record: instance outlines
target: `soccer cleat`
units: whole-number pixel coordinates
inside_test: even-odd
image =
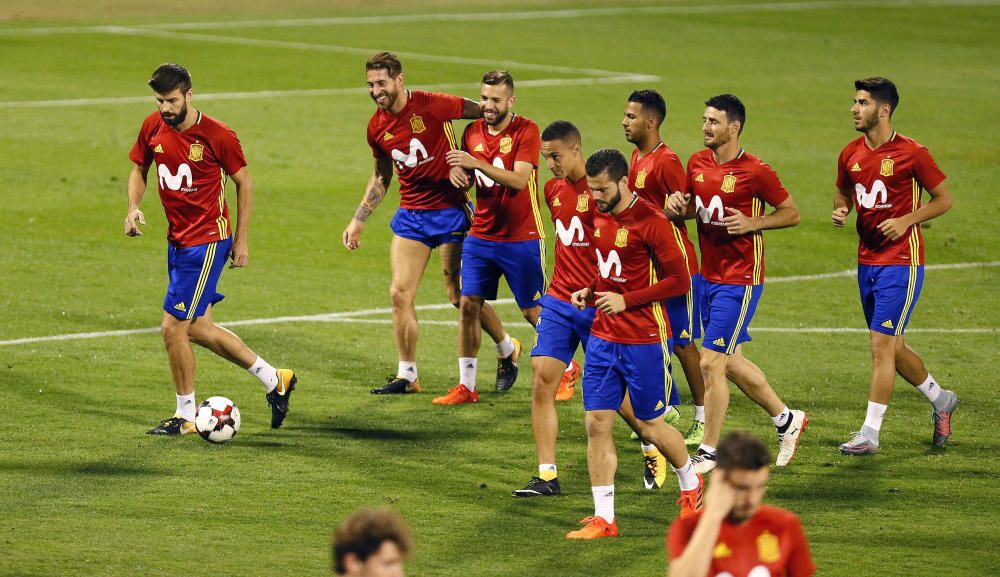
[[[578,530],[567,533],[566,537],[570,539],[594,539],[608,537],[618,537],[618,530],[616,520],[609,523],[599,516],[593,516],[582,519],[579,523],[585,526]]]
[[[676,428],[676,424],[680,422],[680,414],[676,407],[670,406],[664,414],[663,418],[664,422]],[[634,431],[630,434],[630,439],[634,440],[638,440],[639,438],[638,434]]]
[[[573,398],[575,391],[575,386],[579,379],[581,371],[579,363],[575,360],[571,360],[569,370],[564,372],[558,387],[555,398],[558,401],[565,401]]]
[[[399,394],[420,393],[419,379],[415,379],[410,381],[402,377],[393,377],[391,376],[386,378],[387,384],[383,387],[372,389],[371,394],[381,395],[388,394]]]
[[[290,395],[295,388],[297,382],[297,378],[293,370],[289,369],[277,369],[278,383],[276,387],[270,392],[266,394],[266,399],[271,408],[271,428],[279,428],[287,415]]]
[[[685,434],[685,445],[690,446],[697,446],[701,444],[704,439],[704,434],[705,424],[700,421],[693,421],[689,429]]]
[[[561,494],[560,486],[557,477],[549,481],[546,481],[536,476],[532,478],[524,488],[513,491],[511,496],[518,497],[557,496]]]
[[[649,452],[644,452],[644,464],[643,479],[646,490],[654,490],[662,488],[667,476],[667,463],[665,457],[655,448]]]
[[[692,463],[694,467],[695,472],[701,475],[707,474],[709,472],[714,469],[717,463],[717,458],[715,453],[711,453],[699,448],[694,455],[690,457]]]
[[[932,442],[935,446],[942,447],[949,444],[951,433],[951,417],[960,402],[959,397],[952,391],[944,390],[941,394],[951,396],[943,410],[932,410],[932,420],[934,427]]]
[[[434,398],[431,403],[438,405],[456,405],[470,403],[479,403],[479,397],[477,391],[471,391],[461,383],[449,389],[446,395]]]
[[[698,486],[694,489],[687,491],[681,491],[680,496],[676,503],[680,506],[680,517],[685,517],[690,515],[699,510],[703,507],[704,487],[704,481],[703,476],[698,474]]]
[[[779,467],[787,465],[793,458],[797,448],[801,435],[808,423],[808,419],[806,415],[803,411],[795,410],[791,411],[791,421],[784,433],[778,433],[779,450],[775,465]]]
[[[182,435],[196,432],[196,427],[194,422],[186,420],[178,415],[172,417],[161,421],[159,425],[150,430],[145,434],[154,435],[167,435],[169,436]]]
[[[852,455],[859,456],[876,454],[879,450],[879,445],[865,436],[861,431],[853,432],[851,440],[838,446],[843,455]]]
[[[518,376],[519,364],[519,359],[521,352],[521,344],[518,339],[512,338],[511,340],[514,346],[514,351],[510,356],[503,358],[498,358],[498,364],[495,389],[502,392],[509,390],[514,384]]]

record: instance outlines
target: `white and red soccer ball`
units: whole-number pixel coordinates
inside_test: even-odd
[[[212,443],[224,443],[230,440],[238,433],[240,426],[240,411],[234,402],[226,397],[214,396],[206,399],[201,403],[197,411],[195,421],[196,428],[201,437]]]

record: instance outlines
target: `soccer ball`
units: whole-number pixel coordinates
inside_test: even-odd
[[[240,412],[236,404],[228,398],[219,396],[214,396],[206,399],[201,403],[197,411],[195,421],[196,428],[201,437],[212,443],[224,443],[230,440],[237,434],[240,427]]]

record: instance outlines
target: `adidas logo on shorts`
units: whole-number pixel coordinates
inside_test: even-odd
[[[720,337],[713,341],[714,345],[722,347],[726,346],[724,339]]]
[[[892,329],[894,328],[893,324],[891,320],[887,320],[882,323],[881,322],[881,326],[885,328]]]

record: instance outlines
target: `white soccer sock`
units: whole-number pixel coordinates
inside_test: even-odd
[[[707,452],[713,455],[716,453],[716,448],[703,443],[699,445],[698,450]]]
[[[515,350],[514,345],[509,334],[505,334],[504,338],[499,343],[495,343],[495,347],[499,358],[506,358],[513,354]]]
[[[705,409],[704,405],[700,406],[696,405],[694,407],[695,411],[694,420],[704,423],[705,421]]]
[[[460,374],[460,383],[470,391],[476,391],[477,358],[473,357],[461,357],[458,359]]]
[[[195,420],[196,410],[195,393],[193,392],[188,395],[176,395],[176,414],[185,419],[192,422]]]
[[[688,458],[683,466],[679,468],[671,467],[678,477],[680,488],[683,491],[689,491],[697,488],[698,484],[698,477],[690,458]]]
[[[557,468],[555,464],[540,464],[538,468],[539,472],[539,478],[545,481],[550,481],[556,478],[558,474],[557,472]]]
[[[647,444],[643,442],[641,442],[641,447],[644,453],[648,453],[658,449],[657,448],[654,444]]]
[[[868,427],[877,432],[880,430],[884,415],[888,407],[889,406],[869,401],[867,405],[867,414],[863,426]]]
[[[592,491],[595,507],[595,516],[601,517],[610,524],[614,521],[614,485],[606,486],[592,486]]]
[[[403,378],[411,382],[416,381],[418,377],[417,366],[415,362],[409,361],[401,361],[398,363],[397,378]]]
[[[785,426],[789,421],[791,417],[791,412],[786,405],[784,406],[781,412],[776,416],[772,417],[773,422],[776,428],[781,428]]]
[[[268,393],[275,389],[278,383],[278,378],[276,369],[258,356],[252,366],[246,370],[260,380]]]
[[[917,386],[916,388],[921,391],[928,400],[933,404],[941,394],[941,387],[929,373],[926,379],[922,384]]]
[[[568,365],[566,369],[565,368],[564,373],[570,373],[573,369],[573,365],[572,360]]]

